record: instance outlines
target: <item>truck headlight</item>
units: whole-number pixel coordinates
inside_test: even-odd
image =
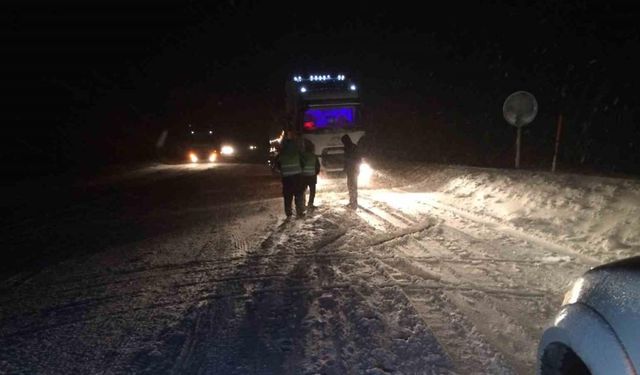
[[[208,161],[209,159],[209,162],[215,162],[217,159],[217,153],[213,152],[209,155]]]
[[[199,160],[197,155],[193,152],[192,151],[189,155],[189,158],[192,163],[195,163],[199,161],[197,160]]]
[[[371,179],[373,175],[373,170],[370,166],[370,165],[365,162],[361,162],[359,171],[358,180],[358,185],[363,186],[368,186],[370,183]]]

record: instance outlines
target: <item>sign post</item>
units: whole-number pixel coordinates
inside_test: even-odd
[[[517,127],[516,149],[515,166],[515,168],[519,168],[520,162],[521,139],[522,128],[523,127]]]
[[[552,163],[552,167],[551,171],[555,173],[556,169],[557,156],[559,148],[560,138],[562,127],[563,118],[562,114],[558,114],[557,132],[556,137],[554,154]]]
[[[528,92],[524,91],[517,91],[507,97],[503,105],[503,116],[508,123],[517,128],[515,165],[515,168],[519,168],[520,164],[521,144],[522,128],[532,122],[536,117],[538,110],[538,104],[534,96]]]

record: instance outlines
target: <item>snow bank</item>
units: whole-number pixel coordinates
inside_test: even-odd
[[[565,174],[466,167],[441,167],[404,164],[390,169],[389,177],[397,182],[408,183],[411,190],[432,192],[437,201],[502,223],[527,233],[536,235],[602,261],[608,261],[640,254],[640,181],[634,180]]]

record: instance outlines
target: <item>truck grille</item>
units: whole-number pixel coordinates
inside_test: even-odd
[[[321,163],[322,167],[326,170],[333,171],[338,171],[338,170],[342,171],[344,167],[344,154],[340,153],[341,154],[323,154],[321,157]]]

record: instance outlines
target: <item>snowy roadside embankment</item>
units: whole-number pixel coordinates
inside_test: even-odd
[[[566,174],[466,167],[422,166],[414,164],[394,165],[393,171],[386,176],[402,184],[409,184],[405,188],[415,192],[425,192],[433,202],[450,206],[490,220],[497,221],[507,226],[562,246],[603,262],[640,254],[640,181],[636,180]]]

